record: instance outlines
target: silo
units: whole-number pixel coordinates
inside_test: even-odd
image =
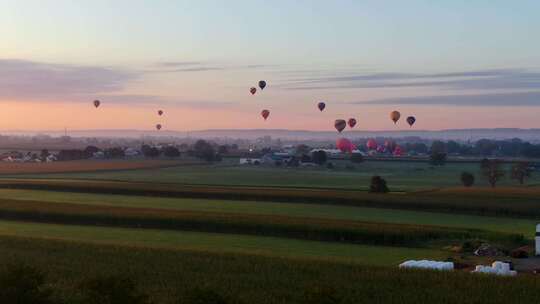
[[[539,256],[540,256],[540,225],[539,223],[536,227],[536,235],[535,239],[536,243],[536,255]]]

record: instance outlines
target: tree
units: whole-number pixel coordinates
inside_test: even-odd
[[[312,153],[312,161],[317,164],[320,165],[322,165],[326,163],[328,158],[326,152],[322,150],[319,150]]]
[[[430,156],[430,164],[434,166],[442,166],[446,164],[447,156],[447,154],[446,153],[442,153],[432,152]]]
[[[364,160],[364,158],[362,154],[360,153],[351,153],[351,155],[350,159],[352,163],[362,163]]]
[[[214,149],[212,145],[206,141],[204,140],[198,140],[193,147],[194,151],[196,157],[203,159],[209,162],[214,161],[215,159],[216,154]]]
[[[466,172],[462,172],[461,177],[461,181],[465,187],[470,187],[474,185],[475,179],[474,175],[472,173]]]
[[[446,145],[444,142],[440,141],[434,141],[432,144],[430,151],[430,164],[434,166],[442,166],[446,164],[447,155],[446,152]]]
[[[100,149],[95,146],[89,145],[91,146],[87,146],[84,150],[85,153],[90,157],[91,157],[96,153],[100,151]]]
[[[371,178],[371,182],[369,192],[372,193],[385,193],[389,192],[389,189],[386,182],[382,177],[378,176],[374,176]]]
[[[141,148],[141,150],[144,156],[148,158],[154,158],[159,156],[160,155],[160,151],[156,147],[152,147],[148,145],[143,145]]]
[[[50,154],[48,150],[47,149],[43,149],[42,151],[41,149],[40,157],[42,160],[46,160],[48,158]]]
[[[481,163],[481,169],[482,173],[484,176],[488,181],[488,182],[491,186],[493,189],[495,187],[497,182],[505,175],[504,171],[502,169],[501,162],[498,160],[492,160],[484,159]]]
[[[118,147],[113,147],[115,148],[110,148],[105,150],[104,153],[106,158],[121,158],[125,157],[125,153],[123,149]]]
[[[523,162],[518,162],[513,164],[511,168],[511,178],[517,180],[522,186],[525,182],[525,179],[530,177],[532,172],[530,168],[530,163],[525,161],[521,161]]]
[[[174,158],[178,157],[181,155],[179,149],[173,146],[168,146],[164,148],[163,151],[164,156]]]
[[[295,150],[295,155],[300,156],[305,154],[309,154],[310,150],[310,147],[304,144],[301,144],[297,146]]]

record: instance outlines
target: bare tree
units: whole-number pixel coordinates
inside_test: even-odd
[[[522,186],[525,182],[525,179],[530,177],[532,172],[530,168],[530,163],[525,161],[520,161],[522,162],[517,162],[512,165],[511,170],[511,178],[517,180]]]
[[[492,160],[484,159],[481,163],[481,167],[482,173],[486,178],[493,189],[496,185],[496,184],[501,178],[505,176],[505,172],[503,170],[501,161],[497,160]]]

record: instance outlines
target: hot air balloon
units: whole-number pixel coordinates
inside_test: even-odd
[[[162,126],[161,124],[157,124],[156,127],[157,130],[161,130]]]
[[[340,133],[344,130],[347,124],[345,120],[341,119],[337,119],[336,121],[335,119],[335,123],[334,125],[337,131]]]
[[[250,88],[250,92],[253,96],[256,92],[258,90],[254,87],[251,87],[253,88]]]
[[[373,139],[369,139],[366,144],[366,146],[368,149],[369,150],[376,150],[378,145],[376,141]]]
[[[96,108],[98,108],[99,107],[101,102],[98,100],[94,100],[94,102],[93,103]]]
[[[325,109],[326,105],[324,102],[319,102],[318,104],[318,108],[321,112]]]
[[[158,114],[159,116],[163,115],[164,112],[162,110],[158,110]]]
[[[352,152],[355,148],[354,144],[349,140],[345,138],[339,138],[336,143],[336,147],[341,151],[345,153],[352,153]]]
[[[263,120],[267,120],[268,116],[269,118],[270,112],[271,111],[264,109],[266,110],[262,110],[261,112],[261,116],[265,119]]]
[[[416,118],[413,116],[409,116],[408,118],[407,116],[407,120],[406,118],[408,125],[409,123],[410,127],[412,127],[416,121]]]
[[[393,155],[396,156],[402,156],[404,152],[403,151],[403,150],[398,144],[393,151]]]
[[[396,111],[394,111],[390,113],[390,117],[392,121],[396,124],[399,120],[401,116],[400,112]]]
[[[354,128],[354,126],[355,126],[357,122],[356,119],[352,118],[351,117],[348,121],[348,124],[350,128]]]
[[[263,88],[265,88],[267,84],[266,85],[266,81],[262,80],[258,83],[260,89],[263,90],[265,89]]]

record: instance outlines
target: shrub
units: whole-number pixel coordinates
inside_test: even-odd
[[[389,192],[389,189],[386,182],[382,177],[378,176],[373,176],[371,179],[370,189],[369,192],[374,193],[385,193]]]
[[[475,177],[472,173],[466,172],[462,172],[461,177],[461,181],[465,187],[469,187],[473,186],[475,181]]]
[[[109,276],[105,276],[93,278],[83,282],[80,287],[82,295],[82,303],[89,304],[113,304],[120,303],[143,304],[149,303],[148,296],[138,291],[135,282],[131,279],[127,277],[119,275],[113,275]]]
[[[364,160],[364,158],[362,154],[358,153],[351,153],[351,155],[350,159],[352,163],[362,163]]]
[[[332,162],[328,162],[330,163],[327,163],[326,167],[328,168],[326,169],[334,169],[334,166]]]
[[[0,274],[0,298],[2,303],[33,304],[43,304],[54,303],[52,299],[52,290],[45,285],[46,274],[40,270],[32,266],[21,263],[10,263]]]

